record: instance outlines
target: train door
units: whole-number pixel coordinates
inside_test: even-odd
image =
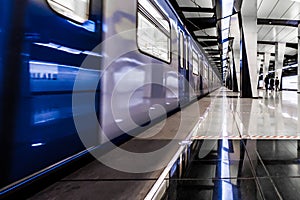
[[[186,93],[185,94],[189,102],[191,98],[190,97],[190,91],[191,93],[190,88],[190,53],[191,49],[190,44],[190,36],[187,35],[185,38],[185,66],[186,72],[185,77],[187,85],[186,83],[185,88]]]
[[[181,106],[187,104],[188,102],[188,80],[186,79],[188,72],[187,62],[187,52],[186,48],[187,44],[186,43],[186,37],[184,37],[184,34],[182,30],[180,29],[179,28],[178,47],[179,51],[178,52],[178,62],[179,80],[179,92],[180,104]]]
[[[73,117],[82,117],[89,118],[99,112],[100,89],[91,87],[91,82],[99,79],[100,73],[101,52],[92,51],[101,41],[101,1],[95,0],[75,0],[71,1],[59,0],[27,0],[24,15],[19,18],[24,20],[21,25],[24,31],[21,36],[22,41],[20,54],[21,60],[20,66],[16,67],[20,71],[15,71],[17,77],[21,77],[16,106],[17,113],[13,120],[14,130],[10,134],[13,147],[8,161],[10,172],[2,180],[4,185],[24,178],[75,154],[83,150],[84,146],[78,136]],[[83,96],[92,92],[95,96],[95,109],[87,110],[88,104],[84,102],[76,107],[80,112],[77,116],[73,116],[72,107],[72,93],[79,93]],[[75,77],[83,70],[82,87],[74,90]],[[98,126],[88,124],[85,129],[86,133],[95,134]],[[93,61],[82,65],[88,55]],[[97,134],[90,136],[96,138]],[[4,66],[7,68],[12,66]]]
[[[199,69],[200,73],[199,80],[199,90],[200,96],[203,95],[203,56],[204,58],[203,54],[200,54],[199,63]]]
[[[208,93],[209,84],[208,79],[208,64],[206,59],[204,58],[204,64],[203,71],[204,69],[203,74],[204,74],[203,77],[204,77],[203,80],[203,88],[204,94]]]
[[[199,96],[199,55],[196,50],[195,47],[194,47],[192,51],[192,75],[193,73],[192,77],[193,81],[191,83],[193,87],[192,86],[193,90],[193,94],[194,94],[193,98],[197,98],[195,97]]]

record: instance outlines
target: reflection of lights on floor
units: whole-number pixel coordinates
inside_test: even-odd
[[[229,148],[228,139],[224,139],[222,140],[221,151],[221,178],[227,178],[231,177],[230,174],[230,168],[228,150]],[[232,185],[230,181],[231,180],[227,181],[222,180],[221,184],[222,200],[233,200],[233,190]],[[223,138],[228,135],[227,128],[228,130],[227,123],[227,117],[229,113],[228,112],[227,105],[228,105],[226,97],[226,95],[223,95],[223,99],[222,103],[223,103],[222,109],[223,119],[222,130],[222,134]]]
[[[154,107],[150,107],[150,110],[155,110],[157,108]]]
[[[228,141],[227,139],[223,139],[221,149],[221,178],[226,178],[230,177],[230,169],[229,158],[227,150],[229,149]],[[223,180],[222,181],[221,185],[222,185],[221,189],[222,195],[222,200],[233,200],[233,188],[231,183],[229,179],[228,181]]]

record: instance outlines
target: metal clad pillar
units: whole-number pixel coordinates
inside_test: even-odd
[[[258,55],[257,60],[257,72],[258,86],[259,88],[259,82],[260,70],[262,63],[263,65],[262,59],[260,55]]]
[[[275,46],[275,76],[274,78],[276,78],[276,76],[277,76],[280,82],[279,85],[281,85],[282,70],[283,66],[284,57],[285,51],[286,43],[276,43]]]
[[[263,81],[268,74],[269,72],[269,67],[271,54],[266,52],[264,54],[264,60],[263,75]],[[265,88],[265,84],[262,85],[264,85],[263,87]]]
[[[229,53],[230,62],[230,66],[232,73],[232,88],[233,92],[238,92],[238,86],[236,72],[235,60],[234,59],[233,51],[231,50]]]
[[[233,76],[234,76],[233,72],[233,68],[232,55],[231,51],[229,52],[228,53],[228,59],[229,57],[228,61],[228,65],[230,72],[231,77],[230,75],[231,81],[231,88],[229,89],[233,90],[234,85]]]
[[[258,97],[257,82],[258,84],[257,67],[257,1],[243,1],[241,9],[241,33],[242,37],[241,44],[242,46],[241,51],[242,55],[241,68],[241,97],[256,98]]]
[[[298,93],[300,93],[300,68],[299,64],[300,58],[300,24],[298,24]]]
[[[238,15],[235,15],[231,17],[231,22],[230,33],[232,37],[234,37],[233,43],[232,48],[233,46],[233,50],[234,68],[235,66],[237,85],[236,90],[237,92],[240,91],[240,37],[239,20]]]

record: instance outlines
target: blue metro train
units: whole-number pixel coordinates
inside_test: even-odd
[[[105,139],[97,131],[97,124],[81,126],[81,132],[85,132],[92,142],[83,145],[74,119],[91,119],[96,116],[102,130],[109,140],[115,140],[130,131],[148,124],[153,119],[182,107],[220,87],[221,81],[215,66],[210,63],[204,51],[185,28],[168,0],[1,0],[0,4],[0,98],[1,104],[0,137],[1,159],[0,182],[2,195],[33,179],[72,158],[84,149],[105,143]],[[78,97],[92,97],[92,101],[84,100],[74,102],[74,93]],[[150,110],[153,115],[149,117]]]

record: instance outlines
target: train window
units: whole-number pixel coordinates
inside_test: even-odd
[[[193,65],[193,74],[198,75],[199,75],[199,59],[197,54],[193,49],[193,63],[192,61]]]
[[[79,23],[83,23],[87,21],[89,17],[89,8],[90,0],[47,0],[51,8],[56,12],[74,21]]]
[[[204,76],[207,80],[208,76],[208,68],[206,62],[204,65]]]
[[[186,37],[185,44],[185,56],[186,64],[185,62],[186,66],[186,70],[190,69],[189,68],[189,37]]]
[[[183,68],[184,68],[184,38],[183,33],[180,29],[179,36],[179,43],[180,59],[179,57],[180,61],[180,67]]]
[[[199,57],[199,72],[203,77],[203,56],[202,53]]]
[[[170,24],[162,14],[147,0],[139,0],[138,15],[137,43],[140,50],[145,53],[169,63],[171,59],[170,54],[171,50],[170,31]]]

